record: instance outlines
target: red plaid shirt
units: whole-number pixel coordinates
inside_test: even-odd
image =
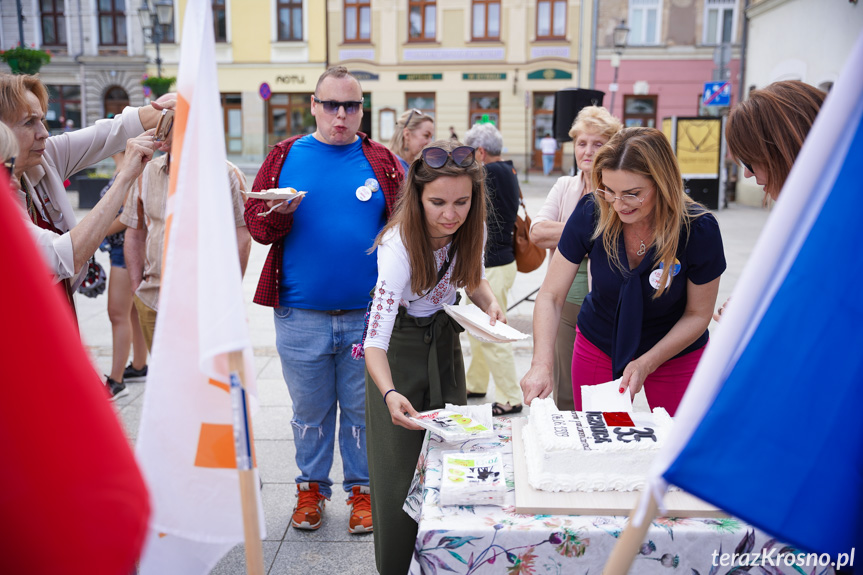
[[[279,284],[283,251],[284,237],[292,230],[293,214],[281,214],[274,212],[265,217],[258,217],[257,214],[268,210],[263,200],[249,199],[245,205],[244,218],[252,237],[259,243],[272,245],[264,266],[253,301],[260,305],[276,308],[279,304]],[[387,220],[391,216],[404,176],[403,168],[394,154],[384,146],[371,140],[363,132],[358,132],[365,156],[375,174],[385,196]],[[273,148],[259,170],[251,190],[255,192],[277,187],[284,161],[293,143],[303,136],[298,135],[281,142]]]

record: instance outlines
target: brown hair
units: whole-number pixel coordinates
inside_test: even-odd
[[[625,128],[611,138],[597,153],[594,159],[592,177],[594,189],[604,188],[602,177],[605,170],[615,171],[622,170],[646,177],[654,184],[656,199],[654,206],[654,235],[655,255],[654,262],[663,264],[659,287],[654,294],[653,299],[660,297],[669,285],[679,244],[681,227],[685,228],[688,237],[690,221],[706,213],[706,209],[699,205],[685,193],[680,170],[669,142],[662,132],[654,128],[639,128]],[[623,225],[613,206],[604,200],[596,199],[600,213],[593,239],[602,238],[603,246],[611,262],[625,274],[618,251],[618,244]]]
[[[8,124],[16,122],[19,116],[27,110],[26,93],[31,92],[38,98],[43,114],[47,112],[49,97],[47,89],[38,77],[34,75],[16,75],[1,73],[0,78],[0,120]]]
[[[604,107],[596,106],[585,106],[577,115],[568,134],[575,141],[581,133],[588,132],[592,132],[597,133],[606,139],[610,139],[615,134],[620,131],[623,127],[620,120],[610,114]]]
[[[425,185],[441,177],[468,176],[472,181],[471,206],[466,219],[453,236],[449,258],[455,262],[451,272],[452,284],[471,291],[477,288],[482,278],[483,250],[487,210],[484,171],[477,161],[467,168],[458,167],[450,158],[444,166],[436,169],[430,168],[420,157],[413,161],[406,177],[392,217],[376,238],[373,249],[379,245],[389,230],[398,226],[401,238],[408,252],[411,274],[411,289],[416,295],[433,289],[437,283],[437,272],[430,235],[426,223],[426,217],[422,202],[422,195]],[[461,144],[448,140],[438,140],[426,146],[444,149],[450,152]]]
[[[758,164],[767,171],[767,182],[764,188],[778,194],[784,183],[825,98],[825,93],[801,81],[781,81],[751,92],[748,100],[738,103],[731,111],[727,119],[726,134],[729,150],[738,160],[751,166]]]
[[[404,142],[404,130],[407,129],[412,132],[420,127],[420,125],[427,121],[434,123],[434,119],[430,116],[417,109],[411,109],[402,114],[397,122],[392,136],[388,146],[391,151],[398,156],[403,158],[407,161],[411,161],[416,158],[406,158],[405,155],[406,150]]]
[[[360,88],[362,90],[361,84],[357,78],[351,74],[345,66],[337,65],[328,68],[318,79],[315,89],[315,95],[317,92],[324,79],[328,77],[332,77],[336,79],[340,79],[348,77],[354,80]]]

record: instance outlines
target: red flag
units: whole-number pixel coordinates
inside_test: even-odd
[[[0,350],[2,393],[0,397],[0,446],[3,462],[0,471],[0,573],[129,574],[139,556],[146,532],[149,510],[147,490],[123,430],[109,402],[105,390],[82,345],[70,307],[51,280],[51,274],[33,242],[20,208],[15,205],[6,173],[0,169],[0,268],[7,271],[0,284],[3,335]]]

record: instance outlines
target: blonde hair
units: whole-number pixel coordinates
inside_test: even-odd
[[[620,170],[640,175],[649,179],[653,183],[656,200],[654,206],[654,240],[655,250],[654,263],[663,263],[659,287],[652,296],[655,300],[664,293],[672,280],[675,260],[679,246],[681,228],[685,228],[688,239],[691,220],[707,213],[705,208],[693,200],[685,193],[680,170],[670,144],[662,132],[654,128],[626,128],[614,135],[599,151],[595,157],[592,179],[594,189],[604,188],[603,172]],[[604,248],[611,262],[624,273],[628,273],[621,264],[618,246],[623,224],[613,206],[604,200],[596,199],[600,214],[592,239],[602,238]]]
[[[49,97],[47,89],[38,77],[34,75],[15,75],[3,73],[0,76],[0,120],[8,124],[17,121],[19,117],[27,111],[28,107],[26,96],[27,92],[33,93],[39,101],[43,114],[47,112]]]
[[[410,265],[411,289],[416,295],[434,288],[438,281],[434,252],[426,222],[426,215],[422,203],[422,196],[425,185],[443,177],[468,176],[471,180],[471,206],[466,219],[452,237],[450,260],[455,262],[451,272],[451,282],[457,287],[465,287],[469,292],[477,288],[482,278],[483,252],[485,225],[487,214],[484,170],[477,161],[465,168],[458,166],[449,158],[442,168],[430,168],[421,157],[413,161],[402,186],[402,190],[391,218],[377,237],[372,250],[379,245],[389,230],[398,226],[401,238],[407,250]],[[426,146],[444,149],[449,152],[463,144],[449,140],[438,140]]]
[[[392,136],[388,146],[393,153],[411,163],[416,158],[409,158],[405,157],[406,149],[404,139],[404,130],[406,129],[411,132],[417,129],[426,121],[434,122],[432,117],[415,108],[413,108],[403,113],[397,122]]]
[[[19,151],[17,140],[12,130],[4,123],[0,121],[0,159],[4,162],[18,155]]]
[[[610,114],[604,107],[596,106],[585,106],[577,115],[568,134],[575,141],[581,133],[588,132],[592,132],[597,133],[602,136],[607,140],[622,129],[622,123],[615,117]]]

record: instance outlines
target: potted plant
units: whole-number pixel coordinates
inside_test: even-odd
[[[24,46],[18,46],[5,51],[0,51],[0,60],[8,64],[13,74],[35,74],[40,70],[41,66],[51,61],[51,54],[45,51],[33,48],[28,48]]]
[[[155,77],[146,77],[140,84],[151,89],[155,99],[169,92],[171,85],[175,84],[176,78],[174,77]]]

